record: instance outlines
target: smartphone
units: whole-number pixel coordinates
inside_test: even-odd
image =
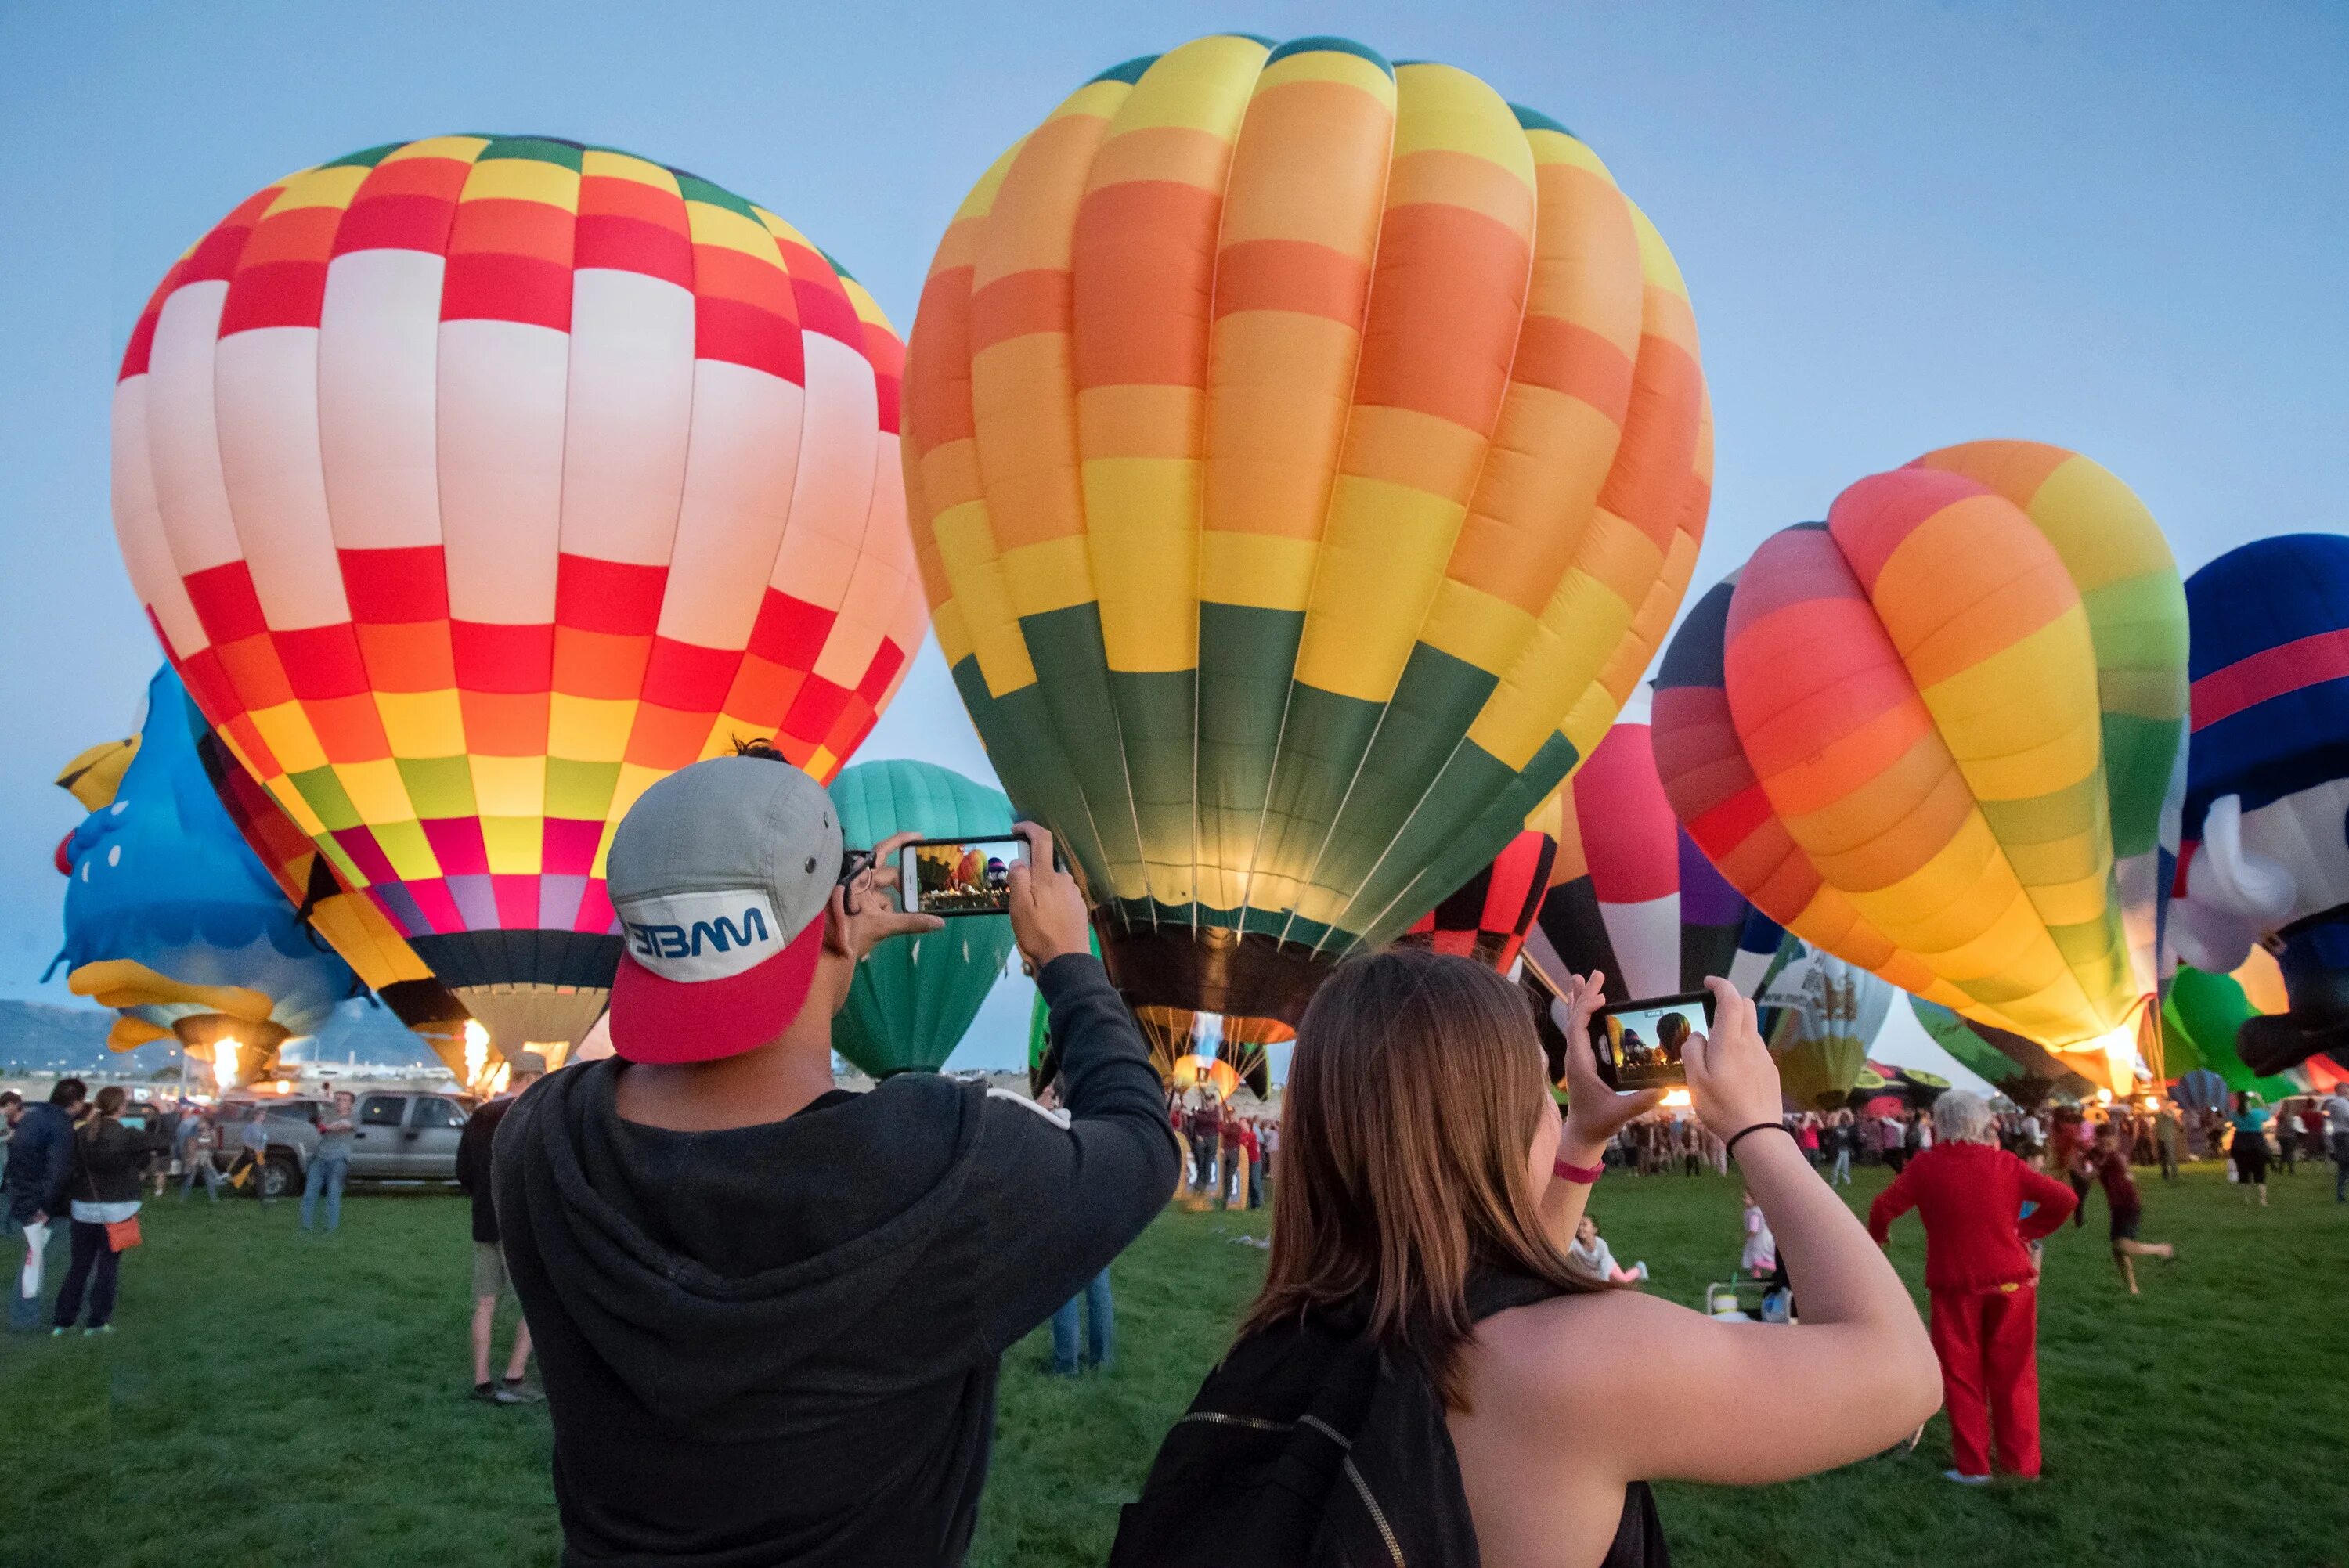
[[[1607,1006],[1592,1016],[1590,1026],[1599,1078],[1611,1088],[1625,1092],[1686,1083],[1683,1050],[1689,1035],[1699,1028],[1709,1033],[1713,1025],[1713,997],[1708,990]]]
[[[1025,839],[1008,837],[920,841],[905,846],[901,851],[900,889],[906,911],[948,917],[963,915],[1000,915],[1008,911],[1009,869],[1028,861],[1029,851]]]

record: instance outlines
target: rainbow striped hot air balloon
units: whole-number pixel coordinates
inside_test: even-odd
[[[1673,808],[1708,857],[1764,911],[1805,939],[1971,1018],[2032,1040],[2117,1092],[2127,1091],[2139,1049],[2158,1067],[2154,931],[2165,802],[2178,776],[2186,698],[2184,599],[2168,547],[2144,506],[2114,476],[2081,456],[2028,442],[1983,442],[1948,449],[1854,485],[1837,499],[1826,522],[1782,531],[1696,607],[1666,655],[1655,700],[1656,759]]]
[[[599,1011],[618,950],[601,872],[611,827],[652,780],[745,738],[767,738],[818,778],[830,778],[895,691],[925,620],[900,516],[896,339],[866,293],[776,215],[698,177],[616,151],[541,137],[450,136],[369,150],[285,178],[244,201],[169,271],[130,336],[114,400],[114,516],[126,562],[168,653],[231,752],[503,1046],[576,1040]]]
[[[1295,1019],[1330,961],[1397,934],[1491,859],[1607,727],[1679,605],[1708,506],[1712,437],[1687,292],[1665,246],[1591,150],[1551,119],[1443,64],[1394,65],[1358,42],[1216,36],[1112,68],[1075,92],[981,177],[939,243],[909,346],[905,459],[910,515],[944,653],[1015,804],[1060,835],[1092,898],[1109,967],[1133,1002]]]

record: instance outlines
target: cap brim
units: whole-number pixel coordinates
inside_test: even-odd
[[[628,1061],[650,1064],[678,1064],[709,1061],[741,1054],[771,1041],[791,1025],[805,1006],[823,944],[825,922],[821,914],[777,954],[735,976],[688,983],[661,977],[623,953],[609,999],[610,1034],[614,1053]]]

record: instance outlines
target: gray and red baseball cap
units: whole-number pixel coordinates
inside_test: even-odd
[[[665,1064],[707,1061],[740,1054],[773,1039],[796,1018],[807,1002],[824,934],[824,913],[843,863],[843,839],[837,813],[823,786],[789,763],[752,756],[699,761],[653,784],[632,806],[615,832],[606,862],[606,889],[621,923],[623,950],[610,998],[610,1033],[615,1054],[631,1061]]]

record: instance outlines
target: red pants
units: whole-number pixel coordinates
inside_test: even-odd
[[[2000,1471],[2033,1478],[2040,1473],[2039,1403],[2035,1358],[2036,1302],[2034,1286],[2021,1284],[1982,1292],[1932,1291],[1930,1332],[1942,1369],[1946,1408],[1951,1426],[1954,1469],[1967,1475],[1991,1474],[1991,1435],[1994,1425]]]

